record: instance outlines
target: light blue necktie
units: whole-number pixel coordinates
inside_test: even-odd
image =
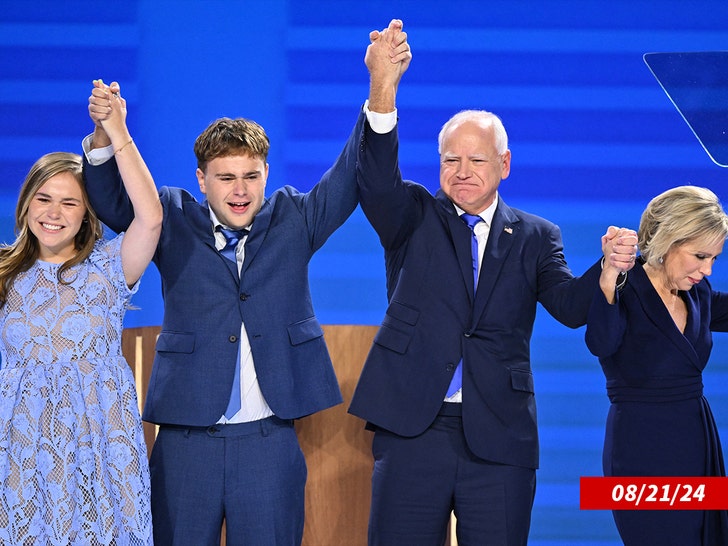
[[[229,404],[224,414],[227,419],[231,418],[240,410],[241,406],[240,377],[240,344],[238,344],[238,351],[237,355],[233,382]],[[245,229],[237,230],[230,230],[218,226],[218,230],[225,236],[226,244],[220,251],[223,256],[237,264],[236,250],[239,242],[249,231]]]
[[[471,231],[471,254],[473,271],[474,287],[474,294],[477,289],[478,269],[478,244],[476,236],[474,232],[474,226],[483,220],[480,216],[463,213],[460,217],[467,224]],[[447,398],[451,397],[462,388],[462,359],[457,366],[446,395]]]

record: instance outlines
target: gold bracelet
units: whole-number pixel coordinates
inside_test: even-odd
[[[133,139],[131,139],[123,145],[118,149],[113,152],[114,156],[115,155],[119,153],[127,146],[132,143],[133,143]]]

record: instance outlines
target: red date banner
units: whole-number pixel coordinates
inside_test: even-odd
[[[580,509],[585,510],[728,510],[728,478],[724,477],[580,477]]]

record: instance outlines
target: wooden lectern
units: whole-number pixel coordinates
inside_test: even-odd
[[[368,517],[371,494],[371,474],[372,466],[371,443],[372,433],[365,430],[363,421],[347,413],[347,408],[377,327],[375,326],[324,326],[324,332],[345,403],[299,420],[296,424],[299,440],[307,462],[308,476],[306,491],[306,513],[303,546],[366,546]],[[126,328],[123,333],[122,350],[135,375],[138,399],[142,408],[148,384],[154,355],[154,347],[160,327]],[[156,433],[155,425],[144,422],[145,438],[150,453]],[[224,532],[221,544],[225,544]]]

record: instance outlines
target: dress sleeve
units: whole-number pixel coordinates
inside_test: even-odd
[[[104,274],[109,280],[124,304],[128,304],[132,296],[138,291],[141,279],[136,282],[132,287],[128,286],[124,276],[121,257],[121,245],[125,234],[123,232],[109,240],[102,240],[97,243],[92,255],[92,261],[103,270]]]
[[[600,358],[609,357],[617,351],[622,342],[626,326],[626,315],[622,299],[623,295],[617,290],[615,304],[609,304],[600,288],[593,297],[587,318],[585,337],[586,344],[591,353]]]
[[[728,332],[728,292],[715,291],[711,291],[711,317],[710,330],[718,332]]]

